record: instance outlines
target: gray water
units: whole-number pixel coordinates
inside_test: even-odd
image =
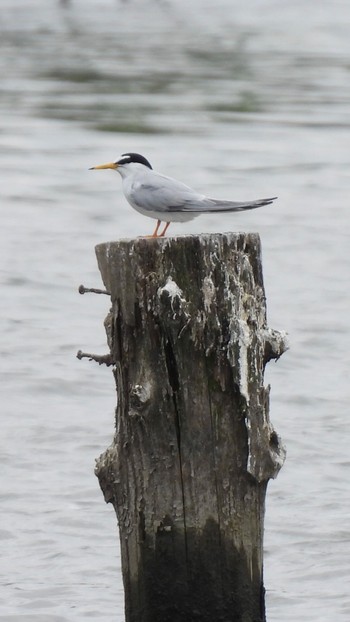
[[[93,472],[94,460],[108,445],[113,435],[115,395],[111,371],[75,358],[77,349],[106,353],[103,319],[108,309],[108,298],[77,294],[77,285],[101,286],[93,248],[98,242],[150,233],[154,223],[133,211],[122,196],[119,178],[110,171],[90,172],[88,166],[115,159],[126,150],[144,153],[157,169],[214,196],[243,200],[279,195],[277,204],[246,214],[202,217],[188,224],[172,224],[169,233],[178,234],[234,230],[259,231],[262,241],[269,326],[288,331],[292,348],[276,364],[270,362],[265,381],[271,383],[271,420],[288,448],[287,463],[268,489],[265,538],[265,576],[268,621],[349,622],[350,600],[349,314],[350,4],[342,1],[220,0],[83,0],[1,0],[0,32],[1,310],[1,574],[0,621],[15,622],[123,621],[123,594],[116,522],[112,508],[105,505]]]

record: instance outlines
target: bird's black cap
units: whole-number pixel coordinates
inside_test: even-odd
[[[152,167],[148,160],[143,156],[137,153],[124,153],[120,159],[116,162],[120,165],[131,163],[133,163],[133,162],[142,164],[146,166],[150,169],[152,169]]]

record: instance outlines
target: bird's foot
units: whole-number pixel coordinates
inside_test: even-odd
[[[138,237],[151,238],[159,238],[164,237],[165,234],[170,224],[170,222],[166,222],[164,227],[160,234],[158,231],[161,224],[161,220],[157,220],[157,224],[153,234],[149,235],[141,236]]]

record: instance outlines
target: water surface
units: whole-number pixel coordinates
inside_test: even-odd
[[[93,474],[94,460],[112,440],[115,396],[111,371],[74,359],[78,348],[101,353],[106,351],[103,319],[109,307],[107,298],[77,295],[78,284],[101,285],[93,250],[98,242],[152,232],[153,223],[130,209],[122,196],[119,178],[110,171],[92,173],[87,167],[116,158],[124,151],[141,151],[157,169],[216,197],[250,199],[278,194],[277,205],[244,214],[204,217],[187,224],[172,224],[169,234],[235,230],[259,231],[262,240],[269,326],[290,332],[291,350],[267,369],[267,382],[271,382],[271,419],[289,449],[287,461],[277,480],[270,483],[267,500],[265,544],[265,577],[268,620],[290,622],[307,617],[308,622],[348,621],[350,617],[349,472],[349,244],[350,6],[344,2],[251,1],[245,4],[230,0],[156,1],[74,0],[70,2],[3,0],[0,17],[0,93],[1,241],[2,487],[2,553],[0,622],[70,622],[76,620],[123,620],[123,597],[115,515],[105,504]]]

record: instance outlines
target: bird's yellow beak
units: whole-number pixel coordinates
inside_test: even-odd
[[[108,163],[91,167],[89,170],[93,170],[108,169],[112,169],[116,170],[117,169],[119,165],[116,163],[110,162],[112,163]]]

